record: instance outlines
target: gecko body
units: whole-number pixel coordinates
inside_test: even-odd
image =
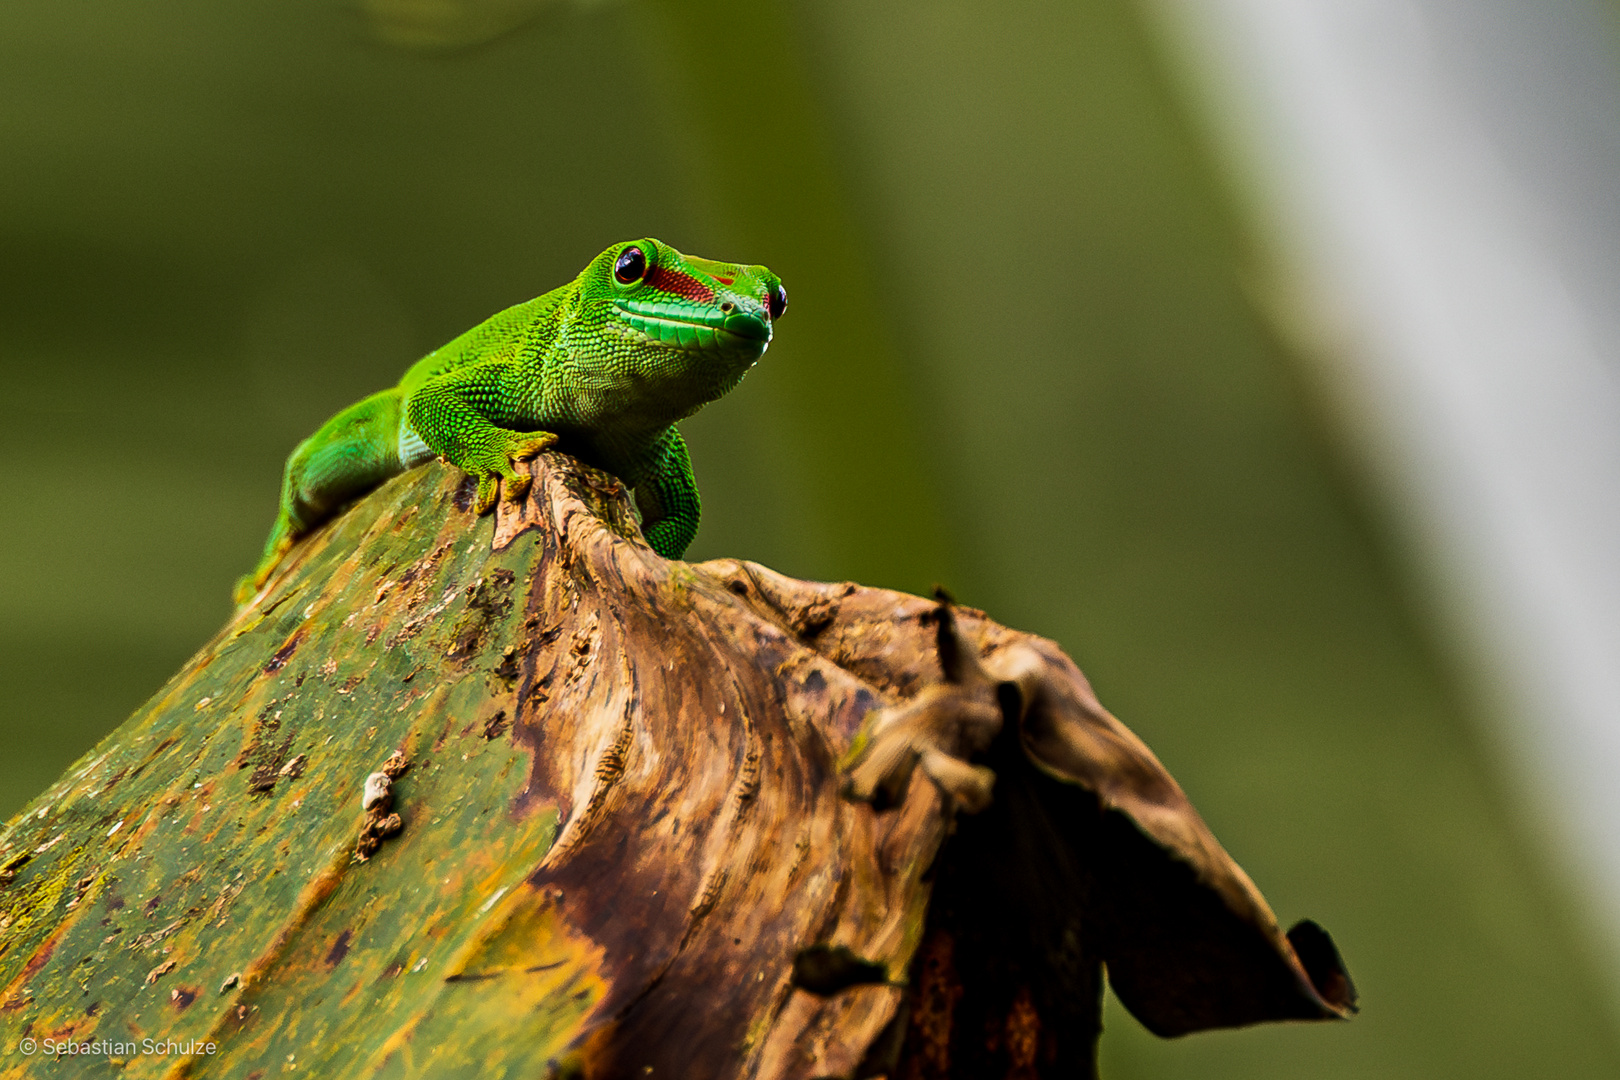
[[[416,362],[397,384],[342,410],[296,448],[286,462],[278,513],[258,566],[238,582],[234,599],[242,605],[257,593],[294,545],[346,505],[393,476],[438,456],[478,479],[474,507],[481,515],[493,508],[499,490],[510,500],[522,499],[531,481],[513,465],[553,446],[616,474],[633,489],[647,542],[665,558],[680,558],[696,534],[701,506],[687,450],[675,423],[731,390],[766,350],[788,301],[781,280],[764,266],[724,263],[688,256],[650,237],[614,245],[592,260],[571,283],[499,313]]]

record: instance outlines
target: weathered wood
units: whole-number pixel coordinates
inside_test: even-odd
[[[301,546],[279,577],[144,707],[8,825],[0,855],[0,1046],[34,1038],[42,1053],[0,1057],[0,1076],[107,1074],[107,1048],[48,1063],[43,1040],[113,1042],[125,1076],[264,1077],[296,1070],[322,1077],[1055,1077],[1093,1074],[1103,962],[1126,1005],[1161,1034],[1272,1019],[1342,1017],[1354,997],[1327,937],[1307,926],[1290,946],[1259,896],[1146,748],[1098,705],[1080,672],[1053,644],[997,626],[981,614],[885,590],[794,581],[748,562],[668,563],[642,544],[621,486],[565,456],[545,455],[527,501],[476,521],[458,473],[431,465],[394,480]],[[955,759],[975,750],[996,775],[993,801],[981,814],[952,814],[973,778]],[[873,793],[872,776],[898,786],[889,809],[847,796]],[[172,1041],[180,1053],[147,1053],[143,1039]]]

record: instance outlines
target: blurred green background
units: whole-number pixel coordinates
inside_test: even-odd
[[[335,409],[394,380],[411,360],[501,307],[560,284],[610,241],[650,233],[696,254],[768,264],[785,278],[793,300],[771,353],[737,393],[684,425],[706,501],[694,558],[741,555],[793,574],[925,590],[937,580],[1003,622],[1054,637],[1077,659],[1109,706],[1153,746],[1286,923],[1309,915],[1333,931],[1364,996],[1364,1013],[1349,1025],[1278,1027],[1157,1041],[1111,1003],[1103,1075],[1126,1079],[1620,1076],[1611,1000],[1535,831],[1515,809],[1408,580],[1304,373],[1241,286],[1255,254],[1139,10],[1127,1],[542,3],[537,0],[10,1],[0,8],[0,356],[8,418],[0,428],[0,805],[10,814],[146,697],[227,618],[230,582],[250,566],[271,520],[281,459]]]

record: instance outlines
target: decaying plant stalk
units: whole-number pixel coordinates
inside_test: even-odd
[[[745,562],[667,563],[642,544],[622,488],[609,477],[550,453],[537,461],[528,500],[480,521],[456,472],[430,466],[392,481],[298,549],[278,579],[147,704],[7,826],[0,854],[0,1041],[157,1038],[216,1051],[127,1058],[127,1076],[241,1076],[297,1069],[319,1076],[1037,1077],[1093,1074],[1103,965],[1125,1005],[1162,1035],[1265,1020],[1341,1018],[1354,997],[1330,940],[1310,923],[1283,935],[1262,899],[1148,750],[1098,704],[1080,672],[1055,646],[948,603],[858,586],[797,581]],[[55,1067],[14,1056],[0,1059],[0,1077]]]

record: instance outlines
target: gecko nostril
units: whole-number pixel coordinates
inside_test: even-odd
[[[724,302],[721,306],[722,312],[729,313],[735,309],[735,304],[731,302]]]

